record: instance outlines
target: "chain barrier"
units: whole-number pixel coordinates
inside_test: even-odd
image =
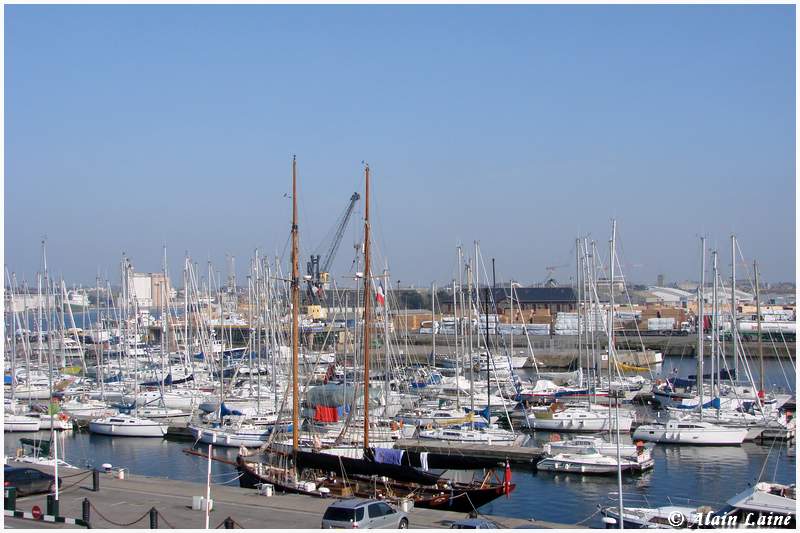
[[[164,522],[170,529],[177,529],[159,512],[158,514],[159,520]]]
[[[89,504],[91,508],[100,518],[109,523],[117,527],[128,527],[137,523],[149,516],[150,510],[148,509],[142,516],[135,520],[131,522],[127,523],[119,523],[109,519],[102,514],[96,507],[95,505],[90,502]]]
[[[575,523],[575,525],[580,525],[586,522],[587,522],[601,512],[602,509],[598,507],[596,511],[586,518],[580,521]]]
[[[92,473],[91,471],[87,473],[85,473],[84,477],[83,477],[72,483],[64,487],[59,487],[59,492],[63,492],[72,488],[76,486],[93,474]],[[59,479],[64,479],[64,477],[60,475]]]

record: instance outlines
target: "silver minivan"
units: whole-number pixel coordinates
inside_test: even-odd
[[[327,509],[323,517],[321,526],[323,529],[344,528],[375,529],[373,528],[406,529],[409,523],[406,513],[397,511],[385,502],[379,500],[355,498],[332,503]]]

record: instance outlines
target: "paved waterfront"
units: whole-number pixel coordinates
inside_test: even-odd
[[[105,473],[101,474],[100,492],[92,492],[91,471],[64,469],[60,473],[63,477],[63,490],[60,496],[60,515],[80,519],[83,499],[88,498],[92,505],[90,522],[93,528],[149,528],[149,510],[154,507],[159,511],[159,528],[205,528],[205,517],[203,512],[191,509],[192,497],[205,495],[205,486],[201,484],[153,477],[129,475],[123,481]],[[319,528],[322,515],[333,499],[324,499],[291,494],[277,494],[272,497],[261,496],[254,490],[213,484],[211,496],[213,503],[209,527],[216,528],[229,516],[243,528]],[[449,528],[451,521],[466,518],[466,514],[414,508],[409,514],[410,528]],[[568,525],[506,517],[490,516],[492,520],[504,527],[564,528]],[[18,498],[17,510],[30,511],[34,504],[46,509],[46,495]],[[13,519],[7,522],[16,527],[35,527],[40,523],[27,520]],[[40,467],[45,471],[53,471],[47,467]]]

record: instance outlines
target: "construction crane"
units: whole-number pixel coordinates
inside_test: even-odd
[[[569,266],[568,264],[564,264],[560,265],[547,266],[545,267],[547,274],[545,279],[542,285],[548,285],[553,286],[557,283],[553,276],[555,271],[555,270]]]
[[[350,198],[347,206],[344,211],[337,220],[332,240],[324,256],[317,254],[312,254],[307,264],[307,288],[308,296],[310,301],[321,300],[324,294],[324,290],[329,282],[329,270],[337,252],[348,223],[350,219],[356,203],[360,198],[359,193],[354,192]]]

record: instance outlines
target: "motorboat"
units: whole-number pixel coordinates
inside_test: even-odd
[[[725,507],[715,512],[710,521],[712,526],[731,527],[767,528],[781,528],[796,529],[796,486],[764,482],[759,482],[734,496],[727,501]]]
[[[602,455],[616,457],[618,448],[616,443],[607,441],[599,437],[587,436],[581,436],[563,440],[552,440],[542,446],[544,453],[548,455],[555,455],[561,453],[577,453],[589,449],[593,449]],[[634,444],[625,444],[619,443],[619,452],[621,457],[635,456],[639,447]]]
[[[641,471],[654,467],[654,461],[650,454],[650,450],[642,448],[639,454],[632,457],[621,457],[619,461],[614,457],[602,454],[591,448],[577,453],[560,453],[544,458],[537,463],[537,469],[544,471],[585,474],[614,474],[620,470],[624,472],[631,471]]]
[[[670,505],[652,508],[648,507],[631,507],[627,505],[623,507],[623,529],[642,529],[695,528],[700,522],[704,512],[711,512],[710,508],[705,509],[687,506]],[[619,507],[614,504],[601,508],[601,514],[613,520],[610,526],[616,528],[619,521]]]

